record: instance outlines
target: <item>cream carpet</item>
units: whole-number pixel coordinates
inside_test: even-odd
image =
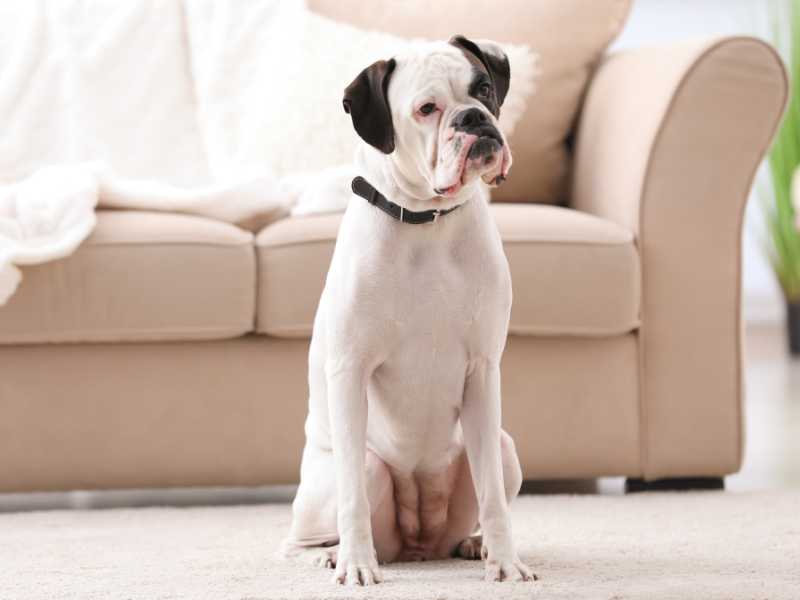
[[[371,588],[353,589],[332,585],[330,571],[274,560],[273,552],[289,526],[289,505],[200,508],[157,508],[37,512],[0,515],[0,597],[4,600],[50,599],[286,599],[360,598],[429,600],[509,598],[564,599],[795,599],[800,598],[800,492],[764,493],[702,492],[621,496],[524,496],[513,504],[513,520],[521,556],[541,578],[535,583],[483,583],[481,563],[455,560],[384,566],[385,583]]]

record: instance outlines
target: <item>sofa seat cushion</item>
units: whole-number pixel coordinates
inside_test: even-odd
[[[193,216],[131,211],[99,211],[95,230],[73,255],[61,260],[23,268],[23,279],[17,292],[0,311],[0,343],[25,343],[211,339],[235,337],[252,330],[255,301],[255,259],[251,234],[231,225]]]
[[[512,274],[513,300],[510,332],[522,335],[555,335],[604,336],[621,334],[638,328],[640,299],[640,268],[639,255],[631,232],[609,221],[570,209],[543,205],[494,203],[490,208],[500,230]],[[281,337],[307,337],[311,334],[314,316],[332,254],[341,216],[337,214],[285,219],[269,225],[256,236],[259,287],[256,326],[258,332]]]

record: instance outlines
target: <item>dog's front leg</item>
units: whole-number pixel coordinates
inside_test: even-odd
[[[477,495],[479,511],[479,520],[483,537],[483,544],[487,552],[486,580],[497,581],[517,579],[532,580],[533,574],[519,559],[513,543],[508,505],[504,486],[501,447],[501,407],[499,362],[480,360],[474,366],[467,378],[461,415],[462,428],[469,464]]]
[[[340,541],[335,574],[335,582],[359,585],[368,585],[380,582],[382,578],[379,572],[371,529],[370,508],[367,494],[365,465],[366,445],[367,407],[366,387],[369,371],[362,366],[330,360],[326,366],[329,411],[337,490],[337,524]]]

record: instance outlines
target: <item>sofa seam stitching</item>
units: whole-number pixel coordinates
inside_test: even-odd
[[[630,240],[614,242],[571,241],[561,240],[534,240],[506,239],[502,240],[502,245],[543,245],[566,246],[591,246],[600,248],[635,247],[635,239],[633,236]],[[331,244],[336,243],[336,238],[320,240],[306,240],[273,244],[255,244],[256,249],[263,249],[288,248],[297,246]]]
[[[91,336],[81,339],[50,339],[32,335],[16,335],[10,340],[4,339],[4,334],[0,334],[0,347],[18,344],[34,344],[38,345],[78,343],[144,342],[149,341],[157,342],[178,341],[202,341],[202,338],[191,337],[191,333],[198,332],[205,334],[216,333],[228,335],[241,336],[254,331],[248,323],[240,326],[212,327],[196,327],[189,329],[126,329],[98,330],[94,331],[73,329],[67,330],[54,330],[55,336]],[[101,336],[118,335],[189,335],[189,338],[171,340],[164,337],[124,339],[105,339]],[[95,338],[91,337],[94,332],[100,336]]]

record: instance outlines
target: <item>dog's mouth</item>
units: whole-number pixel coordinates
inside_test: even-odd
[[[506,179],[511,162],[511,157],[507,147],[503,142],[499,132],[489,131],[480,135],[470,134],[462,134],[460,138],[460,147],[456,159],[457,167],[454,171],[456,177],[452,184],[435,188],[434,192],[438,195],[444,197],[451,197],[455,195],[466,185],[480,176],[487,185],[497,186],[503,183]]]

